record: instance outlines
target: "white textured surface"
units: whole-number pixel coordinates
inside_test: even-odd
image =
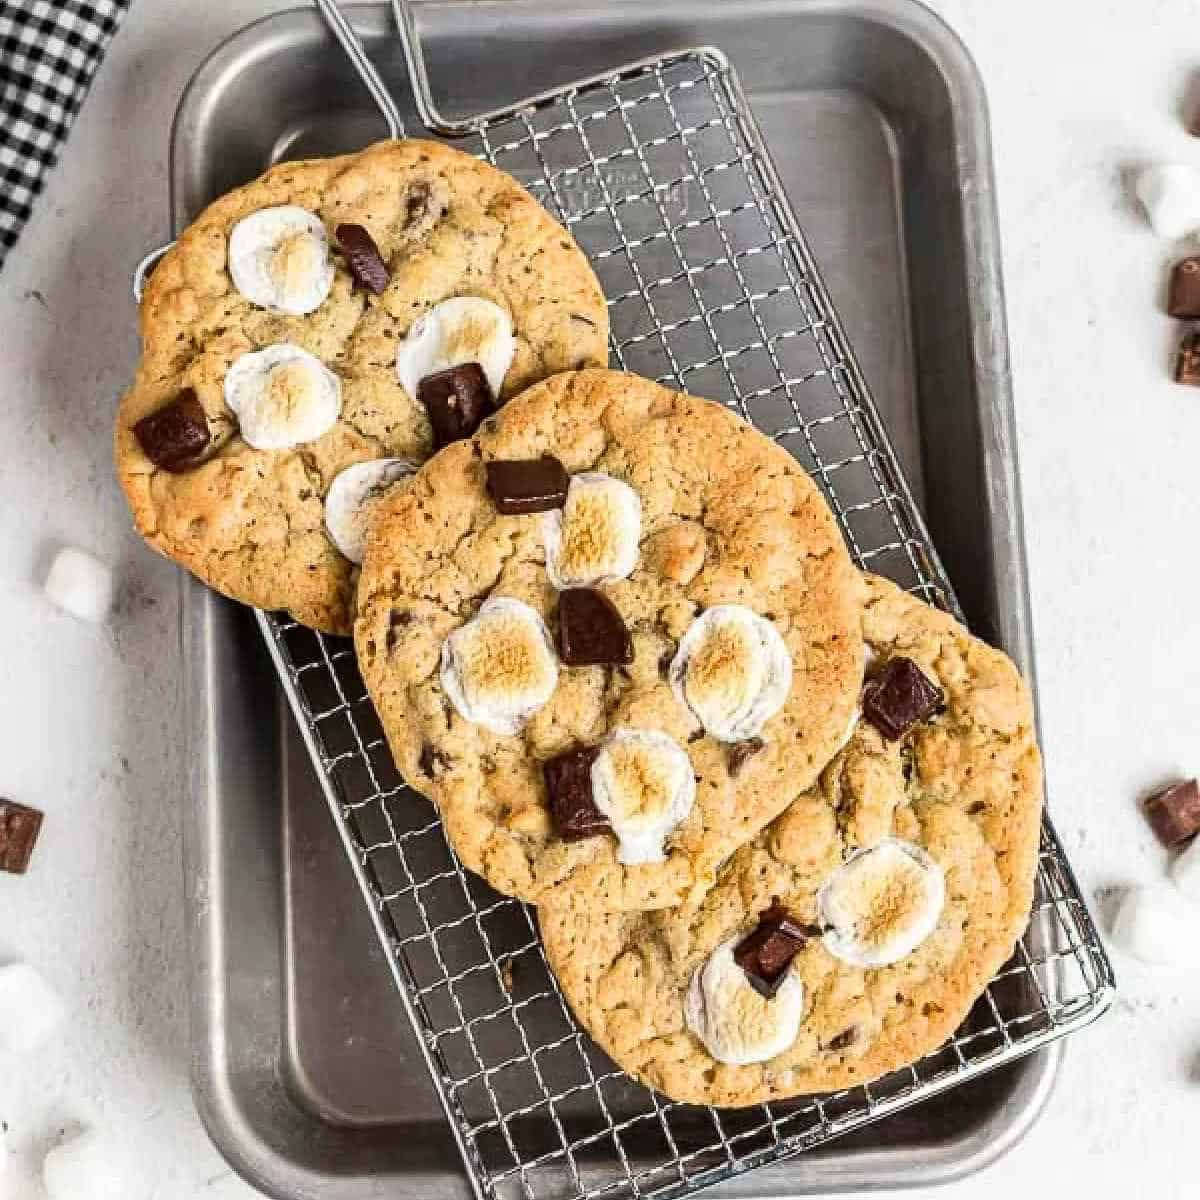
[[[100,1125],[127,1149],[127,1200],[244,1200],[251,1196],[206,1141],[188,1097],[177,807],[182,798],[175,569],[145,552],[131,533],[109,463],[111,411],[135,357],[133,309],[126,299],[129,266],[167,234],[165,157],[169,119],[184,80],[203,53],[233,27],[282,3],[228,0],[183,5],[141,0],[116,42],[48,192],[0,280],[0,437],[6,454],[0,496],[0,590],[5,630],[0,792],[47,809],[43,841],[27,878],[0,877],[0,958],[26,957],[78,1005],[63,1034],[32,1061],[0,1062],[0,1110],[17,1160],[3,1200],[37,1200],[36,1168],[47,1145],[79,1122]],[[1173,386],[1166,377],[1173,327],[1159,311],[1173,247],[1153,237],[1127,191],[1130,172],[1150,161],[1200,162],[1200,143],[1182,132],[1177,109],[1200,52],[1192,0],[938,1],[979,59],[992,107],[1049,784],[1060,828],[1088,892],[1161,880],[1165,860],[1132,801],[1158,782],[1200,770],[1196,553],[1200,392]],[[1200,1109],[1200,975],[1142,968],[1120,958],[1121,998],[1113,1015],[1074,1041],[1049,1111],[1014,1152],[983,1174],[935,1193],[940,1200],[998,1200],[1041,1195],[1178,1199],[1196,1196],[1195,1131]],[[118,569],[118,603],[107,627],[86,626],[49,607],[39,589],[50,555],[63,542],[85,546]]]
[[[65,1003],[36,968],[25,962],[13,962],[0,967],[0,1055],[12,1056],[31,1053],[46,1042],[63,1019],[66,1011]]]

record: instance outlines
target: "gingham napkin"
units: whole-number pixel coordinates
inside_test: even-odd
[[[131,0],[0,0],[0,267],[20,233],[67,136],[97,68]]]

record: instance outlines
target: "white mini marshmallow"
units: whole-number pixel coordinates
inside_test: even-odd
[[[56,992],[38,971],[29,964],[19,962],[0,967],[0,1052],[29,1052],[41,1045],[61,1022],[65,1014],[65,1005]]]
[[[382,458],[353,464],[340,472],[333,480],[325,500],[325,523],[328,534],[341,553],[354,564],[361,564],[365,555],[371,512],[375,504],[392,484],[414,473],[418,464],[399,458]]]
[[[758,736],[768,720],[784,706],[792,684],[792,660],[785,642],[772,622],[741,605],[725,604],[709,608],[692,622],[680,642],[668,674],[677,702],[691,710],[709,735],[724,742],[738,742]]]
[[[823,942],[830,954],[852,965],[867,968],[891,965],[912,953],[935,930],[945,902],[945,877],[939,864],[920,846],[890,837],[851,855],[822,885],[816,897],[821,923],[827,928]]]
[[[332,288],[335,272],[325,228],[319,217],[301,207],[285,205],[262,209],[248,215],[234,226],[229,238],[228,259],[230,274],[239,293],[254,304],[288,315],[299,316],[313,312],[322,304]]]
[[[624,864],[657,863],[665,860],[664,843],[668,835],[689,815],[695,803],[696,785],[694,770],[686,752],[670,736],[655,730],[616,729],[594,761],[590,772],[595,807],[606,816],[618,841],[617,860]]]
[[[783,1052],[796,1040],[804,1014],[804,988],[799,974],[790,968],[772,998],[763,997],[753,986],[732,955],[741,936],[723,942],[692,976],[685,1001],[685,1019],[689,1030],[699,1038],[714,1059],[734,1066],[765,1062]]]
[[[1171,869],[1172,880],[1181,893],[1200,905],[1200,837],[1196,837],[1191,843],[1176,859]]]
[[[1181,967],[1200,967],[1200,942],[1195,933],[1196,918],[1184,910],[1167,894],[1143,888],[1132,888],[1123,895],[1110,926],[1110,939],[1115,946],[1146,964]]]
[[[1188,235],[1200,229],[1200,170],[1181,164],[1157,164],[1140,171],[1135,184],[1136,194],[1154,231],[1162,237],[1174,239]]]
[[[560,590],[616,581],[628,577],[637,564],[641,530],[641,501],[636,491],[623,481],[603,473],[584,472],[571,476],[564,508],[547,511],[542,518],[547,574],[552,584]]]
[[[119,1165],[119,1151],[106,1136],[95,1130],[87,1130],[52,1148],[45,1157],[42,1169],[43,1183],[51,1200],[127,1200],[129,1193]]]
[[[113,574],[108,566],[86,552],[72,547],[64,547],[55,555],[44,584],[45,595],[56,605],[65,611],[83,620],[98,623],[106,618],[112,605],[114,586]]]
[[[516,345],[511,319],[506,311],[491,301],[477,297],[463,296],[442,301],[417,320],[397,346],[396,370],[399,381],[412,398],[417,398],[420,380],[450,368],[474,362],[480,365],[495,397],[499,398],[505,377],[515,355]]]
[[[226,373],[224,384],[225,402],[238,418],[240,434],[251,447],[263,450],[285,449],[316,440],[335,424],[341,412],[341,380],[315,356],[298,346],[288,343],[277,343],[258,351],[244,353],[233,362]]]

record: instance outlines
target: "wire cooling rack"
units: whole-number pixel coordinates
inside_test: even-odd
[[[506,1200],[677,1196],[816,1145],[1017,1058],[1089,1022],[1108,1006],[1112,973],[1052,826],[1043,829],[1034,913],[1028,934],[952,1040],[908,1069],[838,1094],[734,1111],[675,1104],[628,1080],[575,1025],[545,963],[532,910],[493,892],[458,865],[431,805],[399,779],[349,645],[265,613],[259,618],[288,694],[478,1196]],[[857,563],[954,612],[956,603],[808,249],[784,198],[734,74],[719,52],[699,49],[644,63],[472,123],[466,148],[525,181],[572,231],[597,270],[611,303],[612,356],[621,367],[729,404],[794,455],[822,485]]]

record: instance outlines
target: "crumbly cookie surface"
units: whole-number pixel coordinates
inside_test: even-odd
[[[943,688],[945,710],[895,742],[886,742],[864,720],[812,789],[730,860],[713,889],[696,905],[652,913],[601,913],[568,903],[543,906],[538,913],[549,960],[579,1021],[624,1070],[676,1100],[737,1107],[852,1086],[896,1070],[938,1047],[962,1021],[976,998],[1009,956],[1029,920],[1041,814],[1041,772],[1029,692],[1008,657],[973,638],[958,623],[878,578],[869,577],[863,629],[868,645],[882,656],[907,655]],[[945,873],[946,901],[934,932],[915,951],[891,966],[863,970],[833,957],[818,936],[809,940],[791,965],[806,989],[805,1013],[791,1048],[763,1063],[735,1067],[715,1060],[685,1023],[685,999],[691,977],[720,943],[753,930],[759,912],[778,896],[799,921],[817,922],[817,888],[849,854],[891,836],[919,844]]]
[[[862,678],[861,583],[818,488],[787,453],[718,404],[670,391],[638,377],[605,370],[560,375],[526,391],[483,425],[473,441],[452,445],[429,461],[404,493],[389,497],[376,517],[360,583],[355,635],[359,662],[403,775],[435,801],[461,859],[499,890],[532,901],[572,895],[599,909],[645,909],[674,904],[710,883],[718,864],[810,786],[845,734]],[[437,674],[442,643],[490,597],[512,597],[531,606],[555,630],[559,597],[546,574],[542,515],[501,516],[485,492],[485,461],[529,458],[555,455],[571,474],[602,471],[634,487],[643,517],[637,565],[629,577],[600,588],[616,606],[632,636],[635,660],[627,667],[561,667],[554,694],[517,736],[501,737],[463,719],[447,699]],[[694,808],[666,841],[666,862],[622,865],[608,833],[569,842],[558,837],[549,809],[541,764],[572,747],[597,745],[618,726],[662,731],[686,750],[697,780]],[[730,748],[708,736],[674,694],[666,675],[679,640],[699,612],[718,603],[744,604],[773,621],[791,652],[794,674],[788,699],[763,729],[763,747],[731,771]]]
[[[142,356],[134,384],[121,402],[115,438],[116,466],[138,529],[150,545],[232,598],[266,609],[288,609],[302,623],[333,633],[350,632],[355,569],[327,537],[322,500],[337,472],[358,461],[389,456],[421,460],[428,456],[431,434],[424,408],[396,379],[395,349],[414,321],[443,299],[466,294],[491,300],[511,314],[517,347],[501,399],[557,371],[606,363],[608,322],[604,297],[587,260],[568,234],[510,176],[445,145],[411,139],[378,143],[355,155],[282,164],[215,202],[187,229],[151,275],[141,307]],[[233,287],[226,258],[230,230],[242,218],[262,208],[284,204],[303,207],[320,216],[331,236],[339,223],[361,224],[371,233],[392,276],[379,297],[355,289],[345,263],[338,258],[333,289],[320,308],[306,316],[283,316],[250,303]],[[225,373],[240,355],[279,342],[292,342],[320,358],[342,381],[342,416],[330,430],[312,442],[279,451],[255,450],[242,439],[222,393]],[[159,469],[144,455],[131,427],[190,387],[203,405],[217,452],[193,470],[175,474]]]

